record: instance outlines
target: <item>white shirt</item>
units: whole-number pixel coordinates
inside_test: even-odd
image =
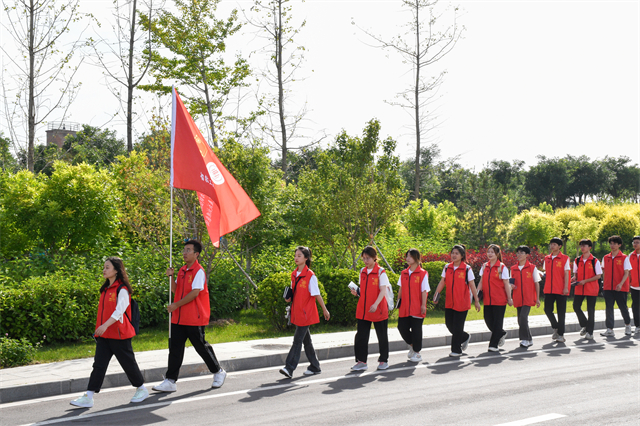
[[[509,269],[505,266],[503,266],[501,279],[506,279],[508,280],[510,278],[509,273]],[[482,278],[485,265],[485,264],[484,263],[479,273],[479,274]]]
[[[379,275],[379,285],[380,287],[384,285],[388,286],[390,290],[391,289],[391,285],[388,278],[386,271]],[[367,270],[367,274],[370,274],[373,269],[366,269]],[[361,272],[365,270],[365,268],[361,268]]]
[[[200,269],[197,273],[192,283],[191,288],[193,290],[195,289],[202,290],[204,289],[205,279],[205,274],[203,269]]]
[[[430,287],[428,277],[428,273],[426,273],[425,276],[422,281],[421,286],[421,292],[427,291],[428,292],[430,291]],[[397,285],[401,287],[402,284],[401,275],[398,280],[398,281]],[[409,270],[409,277],[410,277],[413,271]]]
[[[475,280],[475,276],[472,269],[470,268],[469,267],[468,275],[469,281],[471,281]],[[447,277],[446,276],[446,270],[448,265],[446,265],[443,269],[441,276],[443,278]],[[461,263],[459,266],[455,266],[453,267],[454,271],[458,269],[457,268],[465,264]]]
[[[309,281],[308,286],[308,290],[310,294],[310,296],[315,296],[320,295],[319,287],[317,278],[315,274],[313,274],[313,275]],[[296,270],[296,277],[300,276],[300,271]]]
[[[532,275],[534,282],[540,282],[541,280],[539,272],[536,266],[534,264],[534,269]],[[525,265],[518,265],[518,267],[521,271]]]
[[[569,270],[569,271],[571,270],[570,263],[570,259],[568,258],[565,265],[564,269],[565,271]],[[551,258],[552,260],[556,258],[558,256],[553,256],[552,254]]]
[[[602,270],[601,265],[598,259],[596,258],[594,258],[595,262],[595,266],[594,270],[597,276],[602,274]],[[573,268],[573,273],[576,274],[578,270],[578,266],[577,266],[574,261]],[[586,263],[587,259],[586,261],[581,255],[581,261],[582,259],[583,263]]]
[[[113,318],[117,321],[123,323],[124,319],[123,315],[126,311],[126,310],[129,305],[129,294],[125,286],[118,292],[118,296],[115,310],[111,316]]]
[[[623,270],[624,269],[626,271],[631,271],[632,269],[631,262],[630,264],[629,256],[628,256],[625,258]],[[604,266],[604,260],[605,258],[603,257],[602,263]],[[612,260],[616,258],[614,257],[612,257]]]

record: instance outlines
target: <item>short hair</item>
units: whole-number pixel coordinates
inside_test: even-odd
[[[526,245],[521,245],[517,247],[516,252],[520,251],[528,255],[531,253],[531,249]]]
[[[362,250],[361,255],[361,256],[366,254],[368,256],[377,261],[377,252],[375,248],[371,246],[367,246]]]
[[[202,251],[202,243],[199,241],[195,239],[191,239],[184,242],[183,246],[189,245],[193,245],[194,249],[194,252],[200,254]]]
[[[492,244],[490,245],[489,245],[487,250],[491,249],[496,255],[499,261],[502,262],[502,258],[500,245]]]
[[[554,237],[550,240],[549,244],[555,243],[559,245],[559,246],[563,246],[563,240],[558,237]]]
[[[311,255],[312,257],[311,249],[308,247],[302,246],[298,246],[295,251],[300,251],[301,253],[305,258],[305,263],[307,267],[310,267],[311,261]]]
[[[640,236],[634,236],[632,239],[632,241],[639,240],[640,240]]]
[[[458,251],[461,255],[462,259],[461,258],[462,262],[465,262],[466,260],[466,247],[462,244],[457,244],[452,247],[451,252],[454,250]]]
[[[591,240],[589,239],[583,239],[579,241],[579,245],[581,246],[586,245],[590,247],[593,247],[593,244]]]
[[[422,264],[421,263],[421,254],[418,249],[412,248],[405,253],[405,259],[407,255],[411,256],[418,265]]]
[[[608,239],[609,244],[610,243],[616,243],[620,245],[624,244],[622,238],[618,235],[614,235],[610,237]]]

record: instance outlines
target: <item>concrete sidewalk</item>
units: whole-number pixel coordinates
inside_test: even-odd
[[[0,403],[4,403],[85,391],[92,368],[93,358],[26,366],[0,370]],[[223,343],[214,345],[215,352],[224,369],[228,372],[269,367],[282,367],[292,343],[292,336],[279,338]],[[312,339],[319,361],[354,356],[353,346],[355,331],[321,334],[312,334]],[[146,382],[160,382],[167,368],[168,349],[135,353]],[[423,325],[423,347],[445,346],[450,344],[451,336],[444,324]],[[186,377],[211,374],[194,349],[190,346],[186,350],[180,377]],[[533,336],[545,336],[534,340],[534,348],[543,342],[548,343],[552,331],[546,316],[530,316],[529,325]],[[102,389],[130,385],[118,362],[112,358]],[[490,334],[483,320],[466,321],[465,331],[471,334],[471,342],[489,341]],[[390,351],[404,350],[408,348],[395,327],[388,330]],[[517,317],[505,318],[504,328],[508,333],[507,338],[518,338]],[[566,333],[575,332],[581,330],[575,314],[568,312],[566,320]],[[605,311],[596,311],[595,330],[605,329]],[[378,353],[378,346],[375,333],[371,333],[369,354]],[[624,326],[621,316],[616,309],[616,328]],[[301,359],[302,369],[307,361],[303,350]],[[604,339],[596,333],[596,341]],[[616,338],[624,336],[617,332]]]

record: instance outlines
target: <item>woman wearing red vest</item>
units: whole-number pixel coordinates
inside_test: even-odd
[[[130,340],[136,335],[131,320],[130,296],[132,291],[125,268],[121,259],[116,257],[108,257],[104,264],[103,273],[105,281],[101,288],[94,336],[96,343],[96,348],[92,373],[91,373],[86,393],[78,399],[71,401],[72,405],[85,408],[93,407],[93,395],[100,391],[110,361],[114,354],[130,382],[137,389],[131,402],[142,402],[150,395],[144,384],[144,379],[137,364]]]
[[[613,330],[614,326],[614,302],[616,303],[623,317],[625,325],[625,335],[631,335],[630,316],[628,311],[627,302],[629,287],[629,282],[628,278],[632,269],[629,259],[620,249],[623,243],[622,239],[619,235],[615,235],[608,238],[611,252],[604,257],[602,262],[603,268],[603,291],[606,307],[605,311],[606,317],[606,324],[607,330],[601,334],[601,336],[610,337],[616,336]]]
[[[423,338],[422,329],[423,322],[426,315],[427,305],[427,300],[429,289],[430,291],[427,271],[421,268],[421,254],[417,249],[413,248],[407,251],[405,256],[408,267],[402,271],[398,281],[399,290],[397,295],[400,302],[398,324],[398,329],[403,339],[410,347],[407,357],[410,362],[420,362],[422,359],[420,352]]]
[[[581,239],[579,244],[582,255],[575,259],[573,267],[574,280],[575,284],[573,307],[581,327],[580,335],[585,337],[588,340],[593,340],[595,313],[595,307],[599,290],[599,286],[598,281],[602,274],[600,263],[590,252],[593,245],[591,239]],[[582,310],[582,304],[585,298],[587,301],[588,319]]]
[[[630,291],[632,299],[632,311],[635,328],[634,333],[640,333],[640,236],[634,236],[632,242],[634,250],[628,257],[632,270],[630,273]]]
[[[484,319],[487,326],[492,333],[489,344],[488,350],[492,352],[498,352],[500,347],[504,345],[507,332],[503,328],[504,317],[507,304],[513,305],[511,294],[511,289],[509,283],[509,269],[502,263],[501,250],[498,245],[490,244],[487,250],[487,256],[489,261],[484,264],[480,271],[481,281],[477,291],[483,291]]]
[[[570,261],[569,257],[560,251],[563,241],[559,238],[555,237],[550,240],[549,248],[550,254],[545,256],[544,263],[545,280],[544,289],[545,298],[544,305],[544,310],[554,331],[551,339],[559,342],[565,342],[564,334],[565,328],[566,304],[569,293]],[[557,321],[554,313],[554,303],[557,307],[558,316]]]
[[[374,247],[366,246],[360,255],[366,267],[361,269],[359,282],[360,286],[360,293],[356,312],[357,324],[357,330],[354,344],[356,363],[351,369],[355,371],[367,370],[368,344],[372,322],[378,339],[380,355],[378,359],[378,370],[384,370],[388,368],[388,362],[389,348],[387,331],[388,325],[388,306],[386,298],[387,292],[392,290],[385,270],[377,265],[377,253]],[[351,293],[358,297],[357,292],[352,289]]]
[[[540,301],[539,297],[540,291],[539,285],[540,275],[535,265],[528,262],[527,257],[530,252],[530,248],[525,245],[521,245],[516,250],[516,255],[519,263],[511,268],[511,276],[514,281],[513,296],[513,304],[516,308],[519,327],[520,347],[528,347],[533,345],[531,333],[528,324],[528,317],[532,306],[540,307]]]
[[[311,261],[311,251],[308,247],[298,246],[295,250],[294,261],[296,268],[291,275],[291,288],[293,292],[293,299],[290,312],[292,324],[296,326],[292,346],[286,360],[285,366],[279,372],[290,379],[299,362],[302,347],[304,344],[304,350],[310,365],[304,374],[311,375],[322,373],[311,339],[309,329],[310,325],[319,323],[319,317],[316,302],[320,304],[325,320],[329,320],[330,314],[326,308],[320,292],[317,277],[309,268]],[[286,302],[291,302],[291,299],[286,299]]]
[[[171,289],[175,296],[174,302],[167,306],[171,319],[170,340],[168,368],[165,374],[165,380],[151,389],[162,392],[175,392],[177,388],[176,383],[183,360],[186,341],[189,340],[198,354],[213,374],[212,388],[220,388],[224,383],[226,376],[225,370],[220,366],[212,347],[205,339],[205,326],[209,324],[210,314],[210,305],[208,287],[204,270],[197,260],[202,250],[202,244],[197,240],[192,239],[185,242],[182,255],[185,264],[178,272],[177,280],[173,280],[174,270],[170,267],[166,273],[171,279]]]
[[[452,334],[450,357],[460,357],[468,345],[471,336],[464,331],[464,325],[468,311],[471,305],[471,293],[474,299],[476,311],[480,312],[480,307],[475,284],[475,277],[469,265],[465,264],[466,258],[466,248],[462,245],[455,245],[451,251],[450,255],[452,262],[447,265],[443,268],[442,277],[438,285],[434,295],[434,303],[438,302],[439,296],[442,290],[446,287],[445,313],[445,322],[448,329]]]

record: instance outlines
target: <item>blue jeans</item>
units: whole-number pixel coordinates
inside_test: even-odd
[[[305,354],[310,363],[309,370],[316,372],[320,372],[321,370],[311,339],[309,330],[309,326],[296,326],[296,330],[293,339],[293,343],[286,360],[286,368],[291,374],[296,368],[300,359],[302,346],[304,345]]]

